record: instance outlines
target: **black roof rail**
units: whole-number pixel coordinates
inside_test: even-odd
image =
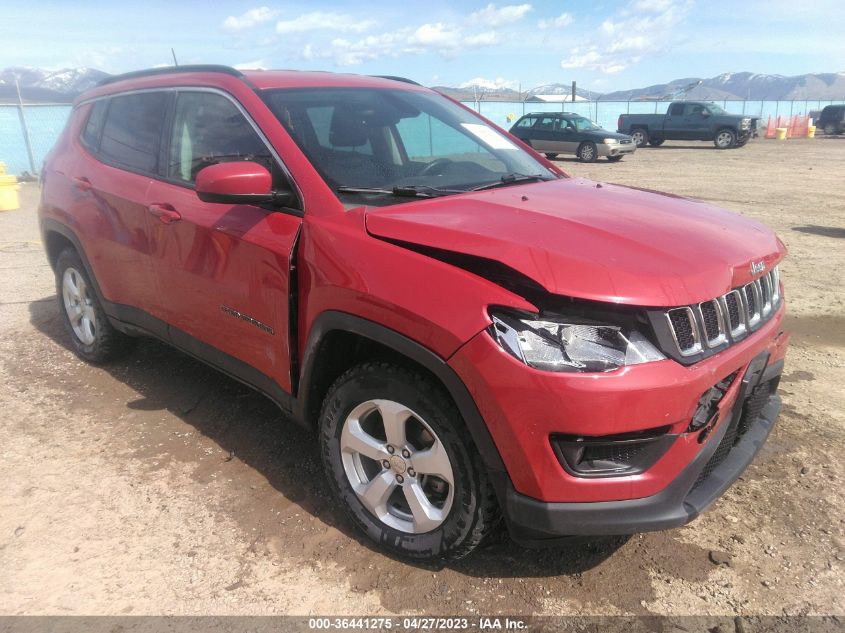
[[[163,67],[139,70],[112,76],[103,79],[98,82],[96,86],[102,86],[125,80],[153,76],[180,73],[193,73],[200,72],[221,73],[241,78],[244,76],[239,70],[225,65],[201,64],[195,65],[187,65]]]
[[[413,80],[406,78],[398,76],[386,75],[373,75],[373,77],[402,82],[414,85],[420,86],[421,84]]]

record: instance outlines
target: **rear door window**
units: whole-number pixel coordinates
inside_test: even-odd
[[[517,127],[522,128],[528,128],[532,127],[535,123],[537,119],[534,117],[524,117],[517,122]]]
[[[167,95],[162,92],[150,92],[113,97],[108,107],[99,148],[100,155],[107,161],[134,171],[149,173],[155,173],[158,165],[158,154],[167,103]]]

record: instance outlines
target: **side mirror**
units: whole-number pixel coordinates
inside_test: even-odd
[[[204,168],[197,173],[195,187],[198,198],[204,202],[230,204],[259,204],[274,203],[282,205],[288,203],[293,195],[290,191],[273,191],[272,186],[272,178],[270,172],[262,165],[249,161],[219,163]]]
[[[704,118],[709,118],[711,115],[709,111],[705,110],[704,109],[701,113],[701,116]]]

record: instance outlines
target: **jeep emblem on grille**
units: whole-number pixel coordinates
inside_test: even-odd
[[[752,261],[750,267],[752,276],[765,271],[765,264],[763,260],[757,262]]]

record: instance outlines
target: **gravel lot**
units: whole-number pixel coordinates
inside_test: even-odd
[[[718,152],[708,144],[669,143],[658,149],[644,149],[616,164],[559,161],[571,174],[701,198],[763,221],[776,229],[791,251],[781,271],[786,285],[792,343],[781,388],[785,405],[778,427],[747,473],[710,512],[682,529],[541,552],[523,550],[500,535],[470,558],[444,568],[415,567],[387,558],[359,539],[341,511],[330,502],[312,439],[294,425],[279,420],[276,409],[264,398],[162,344],[144,340],[125,361],[100,369],[83,364],[68,350],[36,224],[37,186],[23,187],[22,210],[0,214],[0,407],[2,413],[0,526],[0,614],[344,614],[413,613],[468,614],[845,614],[845,459],[845,181],[845,138],[781,142],[757,140],[741,150]]]

